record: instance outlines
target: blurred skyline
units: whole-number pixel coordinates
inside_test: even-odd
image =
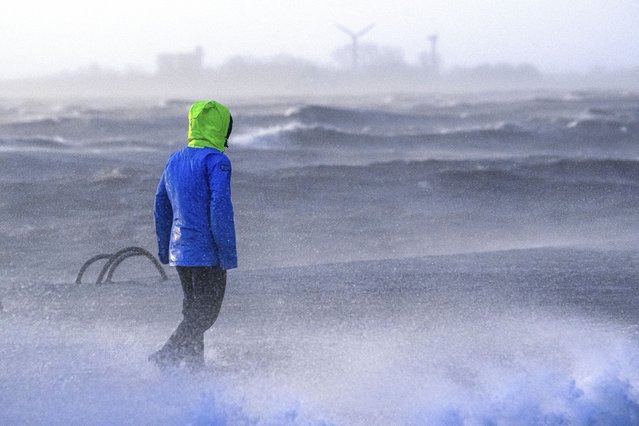
[[[374,22],[375,26],[361,41],[403,50],[407,63],[417,63],[421,53],[429,49],[428,35],[439,34],[438,47],[444,67],[463,66],[473,67],[484,63],[532,63],[543,72],[587,72],[595,68],[618,69],[639,67],[639,0],[586,0],[578,3],[567,0],[482,0],[435,1],[399,0],[392,2],[355,0],[345,3],[340,1],[274,0],[267,2],[240,0],[229,2],[194,0],[186,4],[178,1],[114,0],[108,2],[61,0],[54,2],[36,0],[29,2],[13,1],[4,7],[0,20],[0,54],[3,58],[0,79],[40,76],[75,70],[95,64],[110,70],[154,72],[157,53],[190,51],[196,46],[202,46],[205,52],[204,66],[217,66],[236,55],[263,58],[280,54],[293,55],[326,65],[335,64],[333,53],[351,41],[335,27],[339,24],[357,31]]]

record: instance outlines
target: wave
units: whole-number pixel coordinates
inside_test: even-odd
[[[570,176],[599,181],[610,181],[632,185],[639,185],[639,160],[625,159],[607,159],[577,158],[567,159],[554,159],[548,160],[540,164],[532,164],[526,168],[540,174],[565,177]]]
[[[308,105],[289,109],[285,114],[286,116],[296,118],[306,122],[325,123],[334,123],[358,121],[370,122],[371,121],[384,121],[402,119],[423,119],[424,115],[405,114],[368,109],[355,109],[323,106],[319,105]]]
[[[85,153],[89,152],[93,153],[110,152],[148,152],[167,149],[173,145],[173,142],[163,142],[139,140],[123,137],[115,137],[102,139],[82,141],[70,141],[60,136],[53,137],[35,136],[37,137],[25,138],[18,137],[10,138],[0,138],[0,152],[50,152],[57,151],[71,153]]]
[[[503,138],[510,139],[514,137],[526,137],[532,134],[531,132],[516,123],[502,121],[496,123],[473,127],[466,127],[447,129],[442,129],[439,131],[434,133],[421,135],[425,137],[438,137],[443,136],[448,138],[453,137],[457,137],[463,139],[480,139],[491,138],[496,139]]]
[[[584,211],[620,208],[639,208],[639,161],[610,159],[606,160],[535,157],[510,157],[501,159],[475,159],[471,160],[431,159],[416,161],[396,160],[358,165],[308,166],[293,170],[297,176],[312,179],[318,176],[341,176],[343,181],[352,182],[365,181],[402,182],[395,189],[394,197],[404,196],[408,198],[427,193],[436,198],[443,206],[450,202],[473,203],[503,203],[493,209],[503,212],[511,208],[551,208],[582,206]]]
[[[32,118],[22,119],[5,123],[1,126],[11,131],[45,131],[63,126],[69,123],[78,120],[73,118],[64,118],[48,116],[40,116]]]
[[[232,143],[241,147],[266,148],[299,144],[307,146],[319,143],[323,145],[354,145],[359,144],[370,145],[380,145],[425,144],[441,141],[457,140],[462,141],[473,141],[489,139],[495,141],[506,141],[516,138],[528,137],[530,133],[516,124],[504,122],[472,128],[441,128],[431,132],[415,132],[411,131],[397,132],[378,132],[368,128],[357,130],[346,129],[339,126],[316,124],[307,124],[300,121],[291,121],[283,124],[264,127],[259,127],[238,135],[233,136]]]
[[[639,122],[633,121],[625,122],[615,119],[593,118],[584,118],[582,119],[577,119],[570,122],[566,125],[566,129],[571,129],[579,131],[590,132],[596,132],[602,134],[627,133],[639,130]]]
[[[334,107],[317,105],[304,105],[291,107],[277,111],[270,110],[254,111],[238,115],[238,123],[241,121],[252,127],[266,127],[270,124],[284,125],[293,121],[312,126],[331,126],[342,129],[360,131],[364,130],[381,133],[411,133],[429,131],[434,131],[443,127],[448,128],[453,128],[461,123],[467,127],[471,125],[485,125],[481,117],[466,111],[434,109],[430,108],[422,111],[411,109],[394,110],[390,109],[386,111],[382,109]]]
[[[14,138],[0,138],[0,150],[4,151],[19,150],[55,150],[72,148],[63,137],[58,136],[56,137],[36,136],[29,138],[22,138],[18,137]]]
[[[637,192],[639,188],[639,161],[633,160],[605,159],[582,159],[525,157],[525,158],[505,160],[487,160],[452,162],[437,162],[436,166],[429,164],[424,167],[437,169],[436,173],[439,178],[449,182],[451,186],[477,190],[495,190],[529,195],[547,191],[552,187],[559,193],[567,192],[570,196],[583,197],[587,193],[597,192],[603,194],[607,191],[611,191],[609,196],[618,195],[621,187]],[[574,192],[578,189],[585,192],[581,194]],[[549,192],[547,196],[553,196]]]
[[[51,117],[32,120],[8,122],[0,126],[0,131],[4,130],[5,133],[22,137],[26,137],[35,133],[60,135],[67,139],[84,140],[98,138],[120,137],[136,135],[143,136],[153,136],[159,133],[181,134],[185,132],[185,118],[169,115],[132,116],[116,114],[112,116],[101,111],[99,115],[94,116],[83,114],[73,117],[63,117],[55,118]]]
[[[266,149],[298,143],[314,142],[331,143],[352,143],[370,141],[374,136],[365,133],[349,132],[333,126],[317,125],[310,125],[297,121],[293,121],[288,123],[255,129],[249,132],[233,136],[231,143],[238,146],[246,147],[261,148]]]
[[[314,105],[309,105],[300,107],[292,108],[285,113],[284,117],[312,125],[330,125],[350,129],[370,129],[380,132],[394,132],[412,128],[419,129],[429,129],[438,126],[452,126],[469,117],[463,113],[447,111],[432,110],[421,113],[416,113],[412,111],[403,111],[360,108],[345,108]]]

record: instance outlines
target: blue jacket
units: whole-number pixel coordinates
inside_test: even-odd
[[[189,146],[172,154],[167,162],[155,194],[155,222],[160,262],[174,266],[216,266],[225,269],[237,268],[236,242],[230,184],[231,176],[231,163],[219,145],[207,145],[207,141],[202,139],[193,140],[189,139]],[[189,137],[191,134],[191,128],[198,125],[193,123],[190,115]],[[228,132],[225,127],[219,131]]]

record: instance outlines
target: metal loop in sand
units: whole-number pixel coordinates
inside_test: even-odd
[[[88,267],[94,263],[99,260],[105,259],[109,259],[113,256],[110,254],[100,254],[91,258],[84,263],[81,268],[79,272],[75,281],[76,284],[81,284],[81,280],[83,275],[88,268]]]
[[[136,247],[129,247],[130,250],[118,256],[113,258],[110,268],[106,277],[105,282],[112,282],[112,277],[118,265],[119,265],[126,259],[130,257],[139,256],[143,256],[148,258],[153,264],[159,272],[163,280],[167,280],[168,278],[160,263],[158,261],[153,255],[146,250]]]
[[[143,256],[148,258],[160,273],[162,280],[167,280],[168,278],[160,263],[158,261],[150,252],[140,247],[127,247],[113,254],[100,254],[93,257],[86,261],[81,268],[76,279],[76,284],[81,284],[82,277],[89,266],[99,260],[108,259],[102,268],[96,280],[96,284],[101,284],[104,282],[110,282],[117,266],[121,264],[127,258],[135,256]],[[104,279],[106,274],[106,281]]]

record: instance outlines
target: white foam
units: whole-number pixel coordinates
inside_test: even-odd
[[[512,311],[498,313],[463,305],[457,313],[435,304],[421,310],[421,317],[411,306],[404,315],[384,322],[345,322],[336,329],[308,322],[308,318],[272,317],[265,312],[245,312],[262,328],[251,333],[249,324],[226,323],[224,317],[207,336],[209,370],[192,375],[181,370],[163,375],[146,362],[146,356],[166,335],[166,323],[130,321],[104,321],[70,315],[64,321],[47,319],[25,321],[11,314],[21,307],[8,302],[9,319],[5,319],[0,337],[6,343],[0,350],[4,368],[0,374],[0,424],[221,424],[294,425],[327,424],[369,425],[374,424],[521,424],[525,425],[596,424],[633,425],[639,416],[639,337],[614,325],[580,317],[558,316],[537,310],[533,313]],[[96,293],[94,310],[109,304],[110,289]],[[177,309],[167,310],[170,322],[177,320]],[[73,301],[57,300],[70,311]],[[149,318],[160,318],[156,312],[149,312]],[[148,288],[139,294],[150,297]]]

